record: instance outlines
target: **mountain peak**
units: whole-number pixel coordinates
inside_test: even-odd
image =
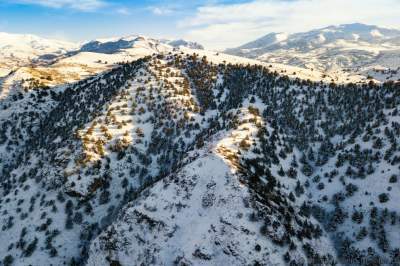
[[[196,42],[193,42],[182,39],[178,39],[174,40],[166,40],[165,43],[174,47],[181,47],[181,46],[193,49],[203,50],[204,49],[203,45],[200,44]]]
[[[122,50],[132,48],[136,46],[152,46],[150,47],[161,46],[175,47],[177,48],[182,46],[193,49],[204,49],[203,46],[195,42],[192,42],[181,39],[176,40],[160,39],[155,39],[140,35],[129,35],[129,36],[109,38],[103,39],[98,39],[88,42],[84,43],[81,48],[81,51],[92,52],[104,53],[109,54],[118,52]]]
[[[336,28],[349,30],[356,31],[365,30],[369,30],[378,28],[378,27],[374,25],[370,25],[361,23],[350,23],[348,24],[332,25],[327,28]]]

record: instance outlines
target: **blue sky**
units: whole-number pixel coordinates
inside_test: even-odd
[[[197,41],[212,49],[219,49],[236,46],[264,35],[270,32],[292,32],[303,31],[335,24],[358,22],[396,28],[400,23],[399,13],[400,7],[400,0],[177,0],[173,1],[165,0],[47,0],[0,0],[0,31],[15,33],[30,33],[42,36],[73,41],[82,41],[96,38],[135,34],[141,34],[158,38],[183,38]]]

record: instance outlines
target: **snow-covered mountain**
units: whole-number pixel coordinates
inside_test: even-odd
[[[139,48],[146,48],[155,50],[155,52],[162,52],[168,50],[171,46],[176,48],[183,47],[194,49],[204,49],[203,46],[195,42],[192,42],[181,39],[177,40],[157,39],[149,38],[144,36],[136,35],[131,36],[101,39],[98,39],[84,43],[81,47],[79,51],[84,52],[93,52],[109,54],[120,52],[123,50]]]
[[[400,82],[378,83],[347,72],[334,77],[318,70],[267,62],[188,47],[141,36],[93,40],[55,57],[18,68],[0,82],[0,244],[0,265],[87,265],[92,266],[181,265],[400,265],[400,207],[399,167],[400,163]],[[281,35],[265,38],[277,44],[289,36]]]
[[[290,34],[282,33],[271,33],[259,39],[236,48],[226,50],[226,52],[234,55],[243,56],[267,62],[273,62],[304,67],[310,69],[316,69],[330,73],[341,72],[344,70],[359,74],[374,76],[381,80],[382,71],[388,73],[384,76],[383,81],[387,78],[393,79],[400,78],[400,73],[394,74],[390,72],[399,71],[400,61],[400,30],[389,29],[356,23],[337,26],[331,26],[324,28],[307,32]]]
[[[138,48],[147,49],[152,49],[156,52],[161,52],[166,51],[169,47],[160,41],[155,39],[149,38],[143,36],[133,35],[134,36],[119,37],[115,38],[101,39],[97,39],[83,44],[79,50],[81,52],[91,52],[107,54],[112,54],[120,52],[126,50]]]
[[[296,265],[399,265],[400,241],[397,233],[400,224],[398,166],[400,161],[399,136],[400,83],[349,85],[339,85],[290,77],[256,61],[202,51],[197,54],[192,50],[178,51],[165,54],[159,53],[130,62],[116,65],[107,71],[73,84],[46,88],[37,87],[11,94],[0,100],[0,150],[1,196],[0,203],[1,240],[0,256],[4,265],[131,265],[133,261],[139,265]]]

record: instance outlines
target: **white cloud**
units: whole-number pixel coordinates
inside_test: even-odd
[[[122,8],[117,8],[116,11],[118,14],[125,15],[129,15],[131,14],[130,10],[126,9],[128,8],[120,7]]]
[[[358,22],[389,27],[395,27],[400,24],[400,18],[398,14],[400,7],[400,1],[396,0],[289,0],[284,1],[274,0],[254,0],[248,3],[204,6],[197,9],[196,14],[179,22],[178,26],[186,31],[186,38],[197,40],[210,48],[219,49],[236,46],[255,39],[271,32],[294,32],[303,31],[335,24],[351,23]]]
[[[103,7],[107,6],[106,2],[102,0],[21,0],[17,1],[13,1],[15,2],[25,4],[32,4],[44,6],[54,8],[64,8],[64,7],[78,10],[83,11],[93,11]]]
[[[172,9],[165,7],[156,7],[152,6],[148,8],[154,15],[159,15],[159,16],[171,14],[173,11]]]

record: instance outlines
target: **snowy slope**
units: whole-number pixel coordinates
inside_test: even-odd
[[[262,225],[261,221],[251,221],[252,209],[249,205],[252,198],[247,188],[239,181],[238,176],[232,173],[232,168],[213,152],[198,151],[195,155],[196,159],[178,172],[158,183],[147,191],[133,203],[128,205],[116,222],[97,238],[92,244],[87,265],[105,265],[113,261],[127,266],[134,260],[137,264],[150,265],[249,265],[257,262],[266,265],[284,265],[283,250],[276,248],[269,239],[259,234]],[[335,253],[329,239],[325,238],[314,242],[313,246],[319,248],[324,247],[324,251]],[[299,253],[297,258],[299,262],[304,260]]]

